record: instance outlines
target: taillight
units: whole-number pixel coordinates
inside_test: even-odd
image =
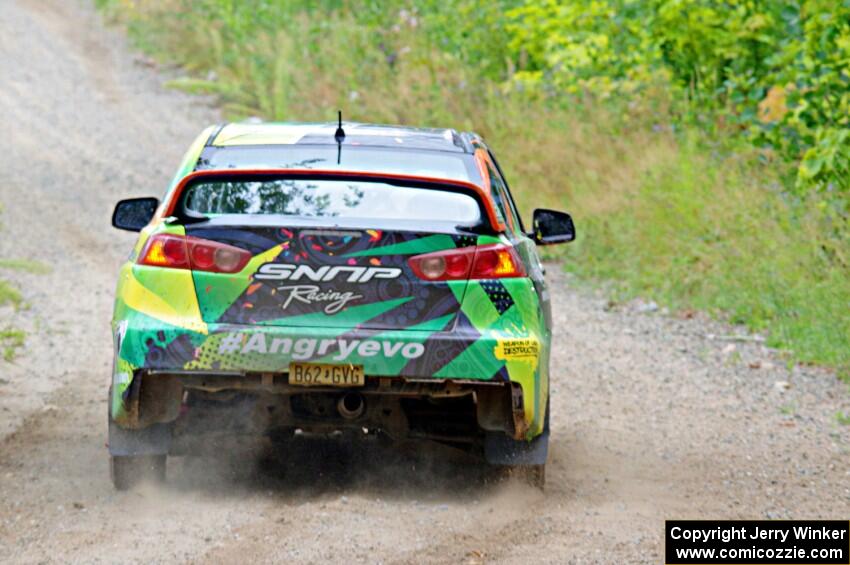
[[[475,247],[468,247],[429,253],[412,257],[407,262],[419,278],[433,281],[467,279],[472,265],[474,263]]]
[[[248,251],[229,245],[204,239],[168,234],[158,234],[150,237],[141,254],[138,263],[144,265],[212,272],[234,273],[243,269],[252,256]]]
[[[422,279],[432,281],[474,279],[488,279],[518,277],[525,277],[526,273],[521,261],[513,248],[498,244],[460,248],[413,256],[407,262],[416,275]]]

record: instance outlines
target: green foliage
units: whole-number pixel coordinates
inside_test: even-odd
[[[829,217],[817,206],[789,205],[762,188],[764,182],[776,181],[773,173],[746,156],[746,148],[737,147],[720,158],[707,158],[704,149],[692,139],[681,146],[674,158],[657,165],[642,180],[628,206],[586,219],[586,231],[594,235],[579,239],[577,248],[570,250],[570,269],[582,275],[613,281],[614,289],[623,297],[648,296],[677,308],[693,308],[726,313],[730,320],[758,331],[769,330],[769,345],[795,351],[798,359],[841,365],[850,362],[847,349],[850,332],[850,289],[846,271],[825,248],[825,244],[847,250],[847,245],[823,234],[822,223]]]
[[[786,138],[785,142],[795,154],[816,144],[817,133],[823,128],[847,129],[850,125],[850,46],[850,0],[802,0],[798,14],[800,31],[780,43],[777,54],[769,59],[775,70],[772,76],[774,83],[788,88],[789,113],[784,118],[777,134]]]
[[[640,87],[653,79],[661,53],[642,17],[646,11],[636,2],[629,0],[580,0],[568,2],[548,0],[542,2],[528,2],[508,14],[513,20],[505,27],[511,38],[510,45],[520,69],[513,80],[526,87],[539,88],[552,85],[560,91],[575,94],[585,91],[598,96],[606,97],[612,94],[632,94]]]
[[[850,129],[825,128],[818,131],[814,144],[805,154],[799,170],[797,181],[797,188],[802,192],[820,192],[830,200],[840,199],[846,207],[850,202]],[[850,211],[845,208],[844,214]]]
[[[832,183],[845,205],[850,197],[837,185],[848,182],[842,171],[848,153],[836,150],[836,146],[846,143],[850,120],[850,0],[545,0],[530,0],[510,13],[513,20],[506,28],[515,61],[527,59],[530,67],[515,74],[514,81],[538,88],[555,87],[556,92],[587,93],[597,97],[631,96],[664,79],[676,97],[688,103],[681,107],[685,114],[717,124],[731,122],[747,127],[754,142],[769,146],[792,163],[804,156],[808,164],[817,168],[814,179],[807,168],[800,169],[799,189],[822,191]],[[832,166],[820,166],[831,160]]]
[[[36,261],[21,259],[0,259],[0,268],[22,271],[34,274],[47,274],[51,272],[51,270],[49,266]]]
[[[764,62],[775,46],[789,31],[788,23],[783,16],[795,4],[794,0],[772,0],[765,2],[758,0],[656,0],[656,16],[652,24],[653,34],[657,38],[664,55],[664,62],[671,67],[680,84],[686,87],[690,96],[702,103],[722,105],[728,101],[751,118],[755,115],[753,105],[763,92],[765,76],[770,72]]]
[[[24,344],[25,338],[25,332],[12,328],[8,328],[0,331],[0,347],[4,361],[9,362],[13,361],[15,357],[17,349],[21,348]],[[0,307],[9,304],[16,309],[20,307],[23,299],[18,290],[7,281],[0,279]]]
[[[826,206],[830,207],[846,231],[850,217],[850,181],[847,176],[850,165],[850,0],[803,0],[798,13],[801,31],[781,43],[777,55],[770,60],[775,69],[772,76],[774,84],[782,86],[786,92],[788,112],[763,132],[764,139],[788,159],[794,160],[802,156],[802,162],[797,175],[796,188],[798,193],[817,193]]]
[[[0,277],[0,307],[9,304],[16,308],[20,307],[22,300],[22,296],[13,285]],[[1,265],[8,260],[0,260],[0,265]],[[0,212],[2,212],[3,208],[0,204]]]
[[[25,340],[25,332],[15,329],[8,329],[0,330],[0,348],[4,352],[2,354],[4,361],[9,362],[13,361],[15,357],[17,349],[23,347]]]
[[[9,362],[14,360],[17,350],[24,346],[25,332],[11,327],[0,331],[0,347],[4,361]],[[18,290],[7,281],[0,278],[0,307],[9,304],[16,309],[20,308],[23,300],[22,296]],[[37,262],[0,259],[0,267],[3,267],[34,272],[45,272],[46,267]],[[0,204],[0,213],[4,209]]]
[[[513,11],[514,23],[507,28],[513,37],[511,43],[518,57],[527,49],[536,72],[550,74],[550,80],[567,88],[585,87],[594,95],[630,94],[648,82],[667,76],[669,84],[703,105],[725,106],[731,93],[748,95],[770,71],[764,63],[774,46],[789,32],[784,15],[794,4],[793,0],[658,0],[547,0],[543,2],[528,0],[524,6]]]
[[[10,304],[16,308],[20,306],[22,302],[22,295],[7,281],[0,279],[0,306]]]
[[[415,7],[413,12],[420,21],[423,33],[435,47],[456,57],[467,66],[489,79],[500,81],[507,79],[509,74],[515,69],[517,63],[512,60],[512,50],[508,44],[510,38],[505,31],[510,21],[509,12],[522,4],[522,0],[496,0],[488,2],[471,2],[467,0],[420,0],[414,3]]]

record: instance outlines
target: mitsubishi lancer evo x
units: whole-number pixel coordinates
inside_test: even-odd
[[[216,435],[285,438],[315,434],[396,440],[428,439],[463,448],[492,465],[512,468],[542,488],[549,435],[549,369],[551,326],[549,296],[536,246],[571,241],[576,237],[570,215],[550,210],[534,210],[532,230],[526,231],[497,160],[479,136],[471,132],[341,123],[325,124],[232,124],[208,128],[191,146],[162,202],[152,197],[119,201],[111,221],[116,228],[142,232],[128,260],[120,269],[112,324],[115,353],[109,396],[109,448],[112,481],[117,489],[129,488],[141,478],[164,479],[167,456],[185,453]]]

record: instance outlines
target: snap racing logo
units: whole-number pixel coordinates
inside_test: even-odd
[[[347,306],[351,302],[362,299],[363,296],[350,291],[340,292],[334,289],[323,289],[317,285],[296,285],[294,286],[278,286],[277,290],[284,298],[281,308],[285,310],[294,301],[309,305],[316,303],[327,303],[323,309],[324,313],[329,315],[336,314]]]
[[[337,279],[340,275],[345,278],[346,282],[363,284],[376,279],[395,279],[401,275],[402,269],[395,267],[385,267],[340,265],[334,266],[327,265],[316,268],[306,265],[300,265],[277,263],[264,263],[254,275],[254,280],[284,281],[291,281],[308,280],[314,282],[328,282]]]
[[[295,360],[307,360],[315,356],[320,357],[336,352],[332,359],[340,362],[355,354],[363,358],[373,357],[379,355],[386,358],[392,358],[398,355],[406,359],[414,359],[424,355],[425,347],[422,343],[371,339],[355,339],[333,338],[329,339],[301,338],[296,339],[276,337],[262,333],[229,332],[223,336],[218,345],[218,352],[223,355],[236,353],[247,354],[288,355]]]

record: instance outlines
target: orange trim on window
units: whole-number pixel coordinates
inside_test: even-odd
[[[490,174],[490,168],[494,171],[498,171],[489,154],[485,149],[480,148],[475,151],[475,159],[485,183],[485,187],[490,197],[491,202],[495,210],[494,193],[492,181]],[[509,208],[509,205],[506,201],[504,204],[506,221],[508,222],[511,231],[517,231],[514,223],[512,214]],[[506,199],[504,194],[498,195],[502,200]]]
[[[470,182],[411,175],[369,172],[327,170],[305,169],[217,169],[198,171],[191,173],[182,178],[172,193],[170,199],[162,209],[161,217],[167,217],[173,214],[177,203],[187,185],[194,180],[199,178],[241,175],[263,175],[283,177],[331,176],[367,179],[385,179],[418,182],[456,187],[470,192],[479,197],[491,226],[495,231],[500,233],[506,231],[506,226],[498,217],[488,190]],[[489,174],[486,175],[487,181],[486,187],[489,187]]]
[[[478,167],[482,180],[482,184],[486,192],[490,194],[491,181],[487,165],[488,157],[487,152],[482,148],[477,148],[474,153],[474,159]]]

